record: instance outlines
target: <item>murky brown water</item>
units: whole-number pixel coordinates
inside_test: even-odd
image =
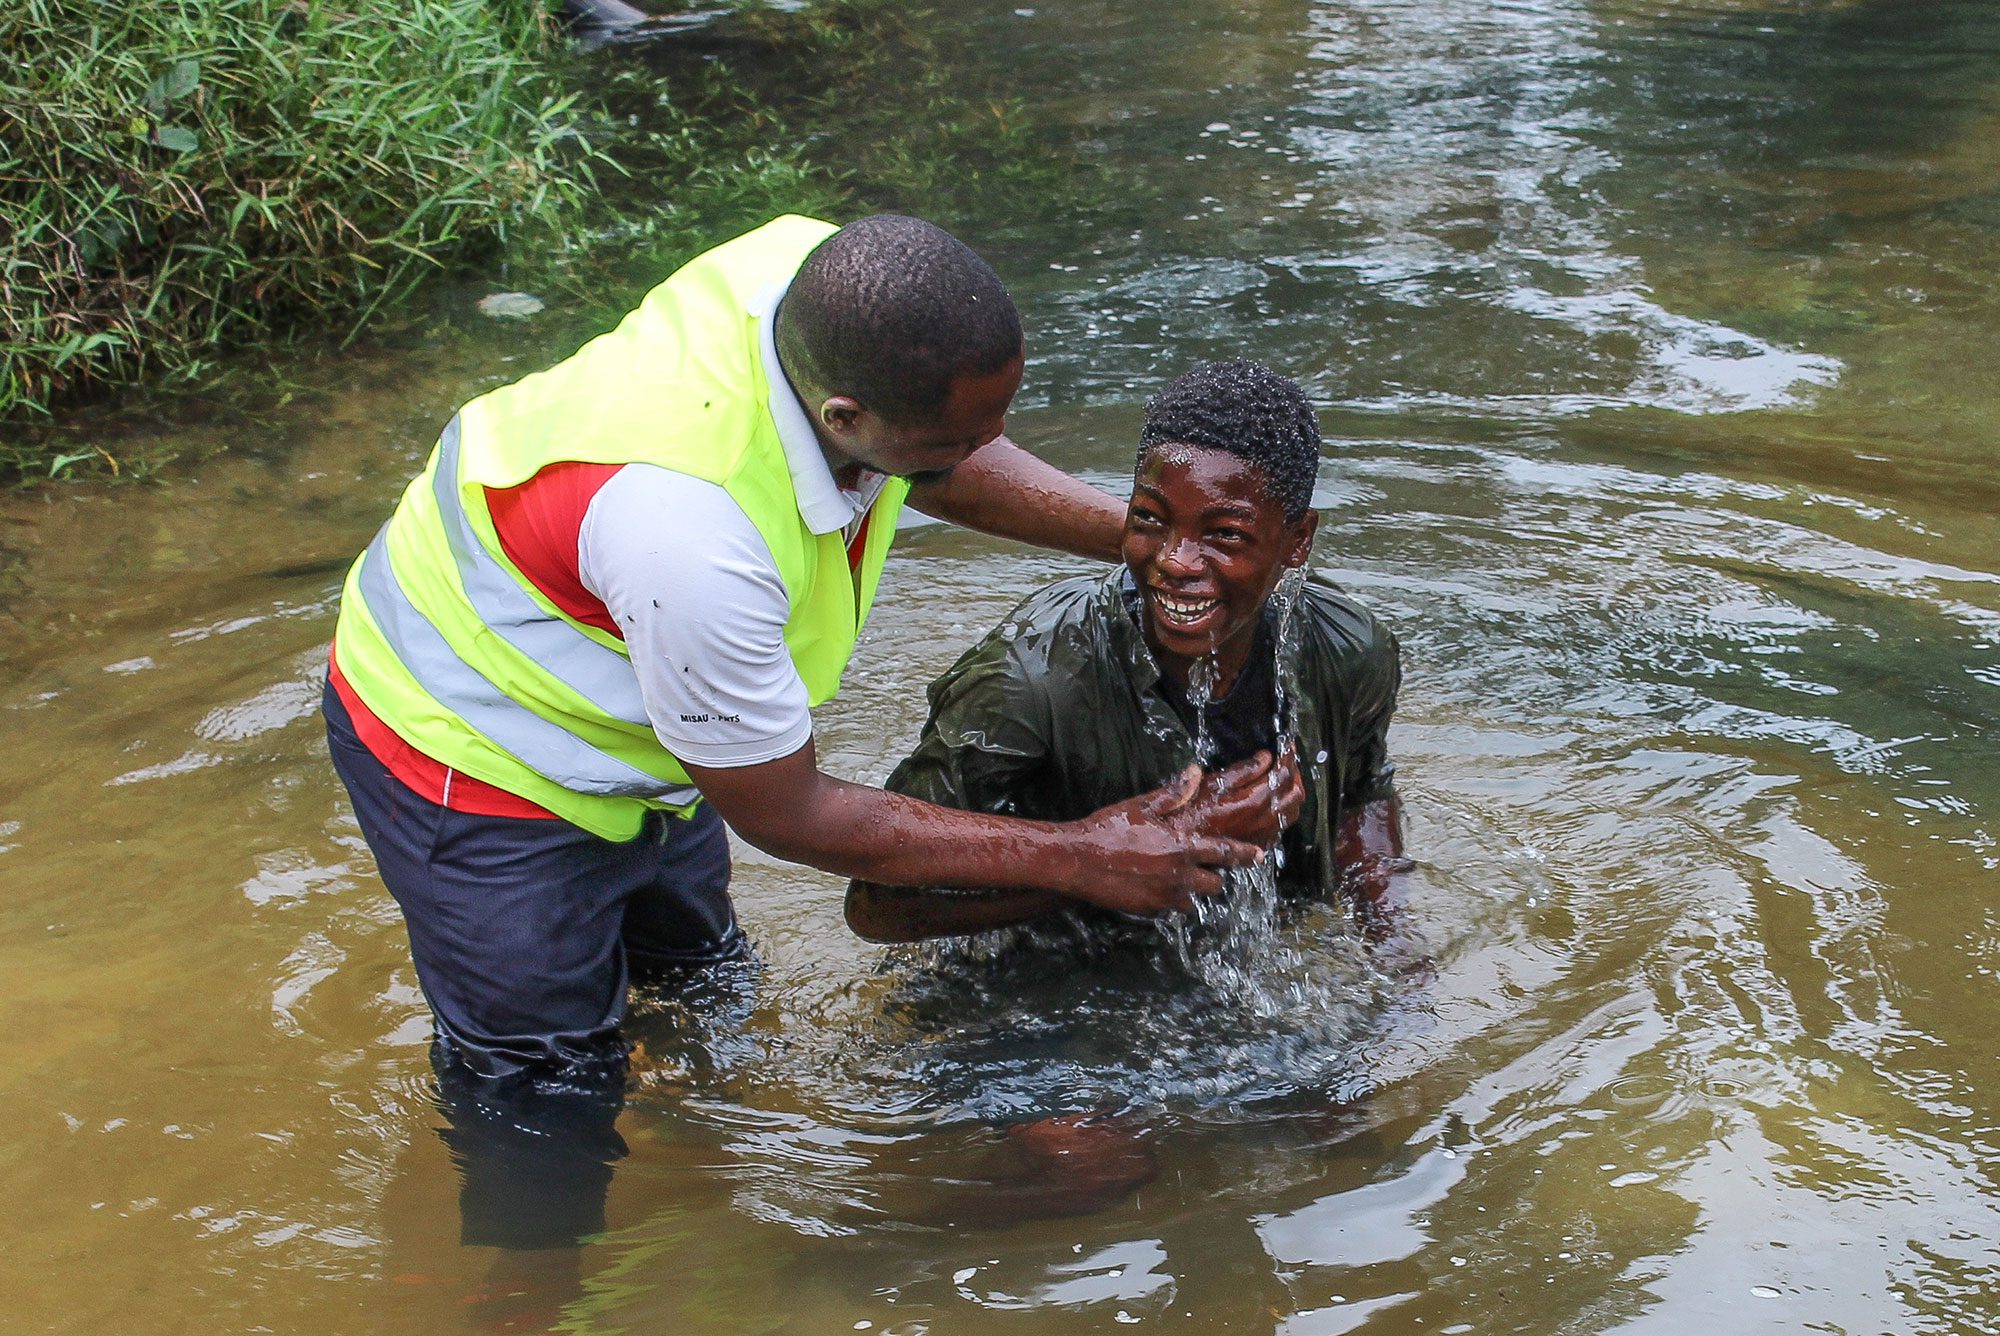
[[[1098,996],[999,995],[892,964],[844,932],[833,881],[744,852],[737,894],[766,966],[740,1022],[725,1004],[647,1007],[634,1027],[648,1048],[600,1241],[578,1252],[514,1255],[460,1245],[456,1176],[430,1103],[425,1020],[398,923],[325,762],[314,702],[338,571],[375,527],[451,405],[555,349],[492,346],[344,365],[272,419],[187,430],[256,447],[153,490],[65,490],[3,504],[0,693],[0,1158],[8,1194],[0,1325],[27,1330],[1069,1331],[1145,1324],[1249,1332],[1970,1332],[2000,1327],[1999,905],[2000,530],[1991,457],[2000,420],[2000,14],[1982,4],[1076,2],[954,6],[949,22],[1158,188],[1157,217],[1077,243],[1026,200],[990,200],[983,244],[1023,298],[1035,355],[1016,435],[1104,483],[1122,476],[1144,394],[1196,357],[1247,351],[1307,379],[1330,408],[1319,563],[1401,628],[1409,678],[1394,741],[1420,871],[1393,940],[1367,947],[1329,914],[1290,924],[1288,944],[1322,967],[1273,1013],[1199,1007],[1125,979]],[[1071,565],[932,526],[908,533],[844,696],[820,715],[822,757],[840,774],[879,779],[915,734],[922,685],[1021,594]],[[1125,1106],[1159,1173],[1085,1215],[1010,1222],[1038,1200],[997,1127],[1011,1112]],[[1155,1023],[1090,1032],[1118,1007]]]

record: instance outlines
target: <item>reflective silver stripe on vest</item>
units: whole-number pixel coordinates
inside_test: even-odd
[[[394,575],[388,552],[386,524],[363,555],[358,581],[366,607],[400,661],[426,692],[529,768],[565,788],[584,794],[647,798],[674,804],[692,803],[698,796],[697,790],[650,775],[590,745],[558,724],[542,718],[509,697],[456,654],[440,631],[412,603]]]
[[[481,544],[462,505],[459,492],[460,424],[456,414],[441,434],[433,491],[465,595],[482,622],[514,649],[549,672],[610,717],[638,726],[651,726],[635,673],[625,655],[596,642],[569,623],[547,613]]]

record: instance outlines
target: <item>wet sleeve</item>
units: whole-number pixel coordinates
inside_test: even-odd
[[[1345,805],[1355,807],[1393,795],[1394,766],[1389,758],[1387,738],[1401,682],[1400,645],[1391,630],[1365,613],[1370,631],[1353,665],[1348,686],[1350,707]]]
[[[783,632],[790,611],[788,594],[762,535],[726,490],[715,484],[651,465],[628,465],[596,493],[579,532],[579,575],[586,588],[603,600],[624,636],[654,733],[673,756],[706,767],[737,767],[772,761],[798,750],[812,736],[808,694],[788,651]]]
[[[1344,727],[1329,728],[1330,736],[1344,738],[1341,804],[1349,809],[1393,794],[1394,767],[1388,756],[1388,734],[1401,682],[1400,646],[1392,631],[1354,601],[1326,586],[1314,592],[1312,605],[1319,627],[1319,649],[1324,658],[1318,666],[1320,705],[1327,720],[1338,719]]]
[[[1048,706],[1036,682],[998,635],[975,647],[930,688],[930,713],[915,750],[892,773],[885,788],[957,809],[1034,816],[1039,783],[1048,754]]]

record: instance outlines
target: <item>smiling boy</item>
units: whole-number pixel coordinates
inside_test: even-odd
[[[1322,445],[1316,417],[1298,385],[1257,362],[1239,360],[1201,365],[1173,382],[1148,404],[1122,543],[1123,567],[1108,575],[1065,579],[1032,596],[931,686],[929,717],[915,750],[891,775],[887,788],[945,806],[1059,821],[1153,789],[1194,761],[1226,769],[1214,782],[1224,788],[1271,781],[1280,712],[1296,728],[1297,762],[1276,761],[1277,785],[1302,787],[1285,840],[1281,886],[1298,893],[1329,895],[1346,882],[1378,895],[1402,849],[1386,736],[1401,676],[1394,634],[1343,593],[1307,578],[1292,616],[1297,651],[1279,662],[1277,588],[1282,577],[1307,563],[1319,517],[1310,504]],[[847,921],[862,937],[889,942],[968,933],[1074,911],[1061,897],[1033,890],[981,891],[893,888],[856,880],[847,892]],[[1209,754],[1195,754],[1205,731]]]

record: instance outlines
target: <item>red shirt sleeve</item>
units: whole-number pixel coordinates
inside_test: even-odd
[[[565,462],[550,465],[516,488],[487,490],[488,507],[503,551],[519,571],[558,608],[579,622],[622,636],[605,605],[580,583],[577,537],[591,500],[621,466]],[[336,648],[329,658],[330,683],[351,716],[359,740],[390,774],[428,800],[452,810],[481,815],[554,819],[556,814],[520,796],[450,768],[413,747],[366,706],[340,673]]]
[[[579,572],[578,540],[581,526],[594,495],[623,466],[562,461],[544,468],[525,483],[509,489],[487,489],[487,504],[503,551],[521,573],[556,606],[576,621],[624,638],[604,603],[582,585]]]

